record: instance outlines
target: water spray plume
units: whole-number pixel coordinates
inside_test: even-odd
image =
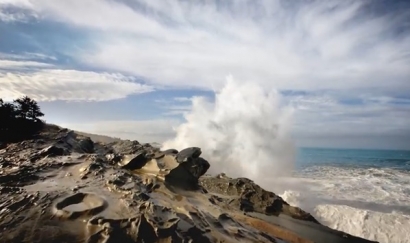
[[[279,176],[286,176],[294,167],[294,147],[290,137],[292,109],[288,107],[282,107],[280,103],[280,94],[275,90],[266,90],[254,83],[245,83],[234,80],[232,76],[228,76],[225,86],[215,93],[215,101],[213,102],[203,97],[193,97],[192,102],[192,109],[184,115],[186,122],[176,128],[176,137],[164,143],[163,148],[172,148],[181,149],[192,146],[200,147],[203,152],[202,156],[211,163],[210,173],[214,174],[222,172],[234,177],[247,177],[256,181],[260,181],[268,178],[273,179]]]

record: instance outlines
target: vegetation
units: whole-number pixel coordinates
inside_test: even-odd
[[[14,142],[29,138],[38,132],[43,126],[44,122],[38,118],[45,116],[41,111],[39,106],[36,101],[26,96],[15,100],[11,103],[5,102],[0,97],[0,142]]]

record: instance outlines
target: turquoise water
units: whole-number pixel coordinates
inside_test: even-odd
[[[399,170],[410,171],[410,151],[396,150],[375,150],[353,149],[332,149],[310,148],[302,148],[298,150],[296,164],[298,169],[303,169],[310,166],[329,166],[363,168],[390,168]]]

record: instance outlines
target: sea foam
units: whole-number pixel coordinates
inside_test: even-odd
[[[407,204],[410,200],[410,176],[408,172],[394,169],[356,168],[348,168],[328,166],[310,167],[294,177],[282,181],[282,187],[287,186],[287,190],[282,191],[280,196],[292,205],[300,207],[310,212],[322,223],[330,227],[347,233],[383,243],[410,243],[410,208]]]
[[[177,134],[174,139],[164,143],[164,148],[174,148],[179,149],[191,146],[197,146],[202,149],[204,158],[209,160],[211,164],[210,173],[218,173],[223,172],[236,177],[245,176],[257,181],[261,178],[287,174],[293,169],[294,155],[294,148],[289,135],[291,124],[292,109],[281,105],[281,96],[276,90],[266,90],[254,83],[236,81],[229,75],[225,87],[215,92],[215,98],[214,102],[203,97],[195,97],[192,101],[192,110],[185,115],[186,122],[175,129]]]

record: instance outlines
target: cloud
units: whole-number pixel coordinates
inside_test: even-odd
[[[137,140],[142,143],[151,142],[162,142],[175,136],[174,128],[181,122],[175,119],[155,119],[151,120],[124,120],[102,121],[98,122],[75,124],[77,123],[63,123],[57,124],[74,130],[96,134],[133,140]]]
[[[410,31],[408,23],[410,16],[410,4],[404,1],[395,2],[358,0],[335,1],[283,1],[277,0],[233,1],[184,1],[170,0],[130,1],[98,0],[81,1],[47,0],[0,0],[0,13],[8,14],[7,9],[13,8],[14,13],[22,13],[42,21],[38,24],[50,23],[67,27],[72,31],[88,34],[79,42],[65,44],[69,50],[70,60],[77,61],[76,65],[141,77],[152,86],[168,88],[190,88],[219,91],[224,85],[226,76],[231,73],[240,83],[252,82],[266,90],[293,91],[291,95],[284,94],[284,105],[294,105],[294,134],[304,139],[303,144],[310,144],[309,137],[332,136],[341,140],[345,138],[379,136],[379,141],[388,136],[408,136],[409,119],[408,96],[410,89],[410,45]],[[10,79],[5,79],[6,73],[1,74],[2,85],[16,93],[29,83],[39,89],[31,94],[45,94],[43,100],[52,100],[58,97],[69,100],[100,100],[121,98],[134,93],[152,90],[151,86],[141,85],[131,81],[125,76],[104,73],[56,70],[58,67],[41,67],[41,63],[52,59],[19,59],[19,61],[34,62],[35,73],[17,72],[18,60],[7,56]],[[177,98],[164,104],[165,115],[180,115],[192,109],[185,98]],[[40,87],[39,83],[47,87],[70,91],[53,96],[51,91]],[[71,76],[64,81],[50,82],[40,77],[54,77]],[[29,81],[35,76],[36,82]]]
[[[222,5],[219,1],[209,1],[202,3],[188,1],[134,1],[136,2],[90,0],[85,2],[76,0],[70,1],[43,0],[23,5],[45,19],[97,31],[96,39],[89,40],[92,47],[73,54],[73,58],[83,63],[100,68],[107,68],[142,76],[154,83],[180,87],[219,88],[223,86],[225,76],[229,74],[270,87],[282,89],[303,89],[307,90],[326,89],[382,88],[391,89],[409,89],[410,84],[406,81],[410,74],[409,42],[410,36],[405,20],[410,16],[409,8],[403,8],[392,13],[386,12],[371,12],[378,3],[367,1],[299,1],[298,6],[280,1],[228,1]]]
[[[51,64],[33,61],[23,61],[5,60],[1,60],[0,58],[0,70],[11,70],[13,69],[18,70],[36,68],[44,68],[54,66]]]
[[[42,53],[29,52],[25,52],[20,54],[6,53],[0,52],[0,59],[11,60],[17,61],[20,60],[51,60],[55,61],[58,59],[54,56],[46,55]]]
[[[319,94],[311,94],[288,98],[291,105],[295,108],[293,130],[292,132],[299,145],[305,146],[324,147],[380,148],[391,149],[409,149],[410,135],[410,98],[380,97],[369,96],[365,94],[359,95],[355,94],[339,96],[335,95]],[[346,102],[350,98],[351,102]]]
[[[45,69],[32,72],[0,72],[0,97],[7,99],[12,99],[26,95],[39,101],[53,101],[57,100],[72,101],[104,101],[124,98],[130,95],[153,91],[153,87],[135,82],[135,78],[113,73],[102,73],[71,70]]]

